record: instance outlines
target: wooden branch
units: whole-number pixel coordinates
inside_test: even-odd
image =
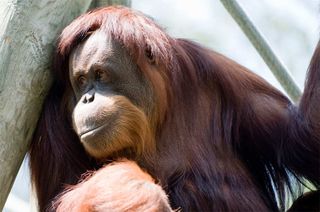
[[[81,13],[85,12],[90,5],[91,0],[79,0],[75,1],[63,0],[27,0],[23,1],[9,0],[1,0],[0,9],[0,102],[0,177],[0,210],[1,212],[19,168],[25,155],[39,116],[42,105],[42,103],[52,81],[49,73],[49,69],[53,49],[57,36],[61,31],[64,26]]]

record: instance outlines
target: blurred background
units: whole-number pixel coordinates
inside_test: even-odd
[[[132,0],[132,7],[154,18],[158,24],[162,26],[172,37],[178,37],[187,38],[200,43],[221,53],[244,65],[264,78],[276,87],[283,90],[256,51],[237,25],[218,0],[214,1],[210,0],[159,0],[155,1],[139,0]],[[319,4],[318,0],[248,0],[238,0],[252,20],[268,41],[271,46],[278,56],[291,72],[301,89],[303,89],[305,75],[310,59],[319,37],[320,22]],[[36,211],[31,201],[31,187],[28,166],[28,162],[26,157],[21,167],[4,209],[4,212]]]

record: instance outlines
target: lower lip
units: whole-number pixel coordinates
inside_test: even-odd
[[[81,134],[80,138],[83,139],[89,137],[93,135],[104,127],[106,125],[101,125],[103,126],[100,126],[90,130],[91,131],[86,132],[82,134]]]

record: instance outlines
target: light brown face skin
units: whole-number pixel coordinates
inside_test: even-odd
[[[96,158],[105,158],[117,152],[129,148],[138,149],[142,146],[143,141],[149,132],[148,114],[151,114],[153,106],[152,89],[136,64],[134,64],[127,52],[117,43],[113,41],[102,32],[96,31],[85,41],[73,50],[70,56],[69,63],[69,74],[70,80],[77,102],[72,115],[73,126],[81,141],[88,153]]]

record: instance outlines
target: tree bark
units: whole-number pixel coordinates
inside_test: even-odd
[[[26,0],[22,1],[12,0],[1,0],[0,9],[0,102],[0,191],[0,210],[1,212],[16,175],[26,153],[42,107],[42,103],[51,84],[52,79],[49,73],[49,68],[51,64],[51,56],[57,36],[61,31],[64,26],[77,16],[87,10],[92,0],[79,0],[75,1],[63,0]]]

